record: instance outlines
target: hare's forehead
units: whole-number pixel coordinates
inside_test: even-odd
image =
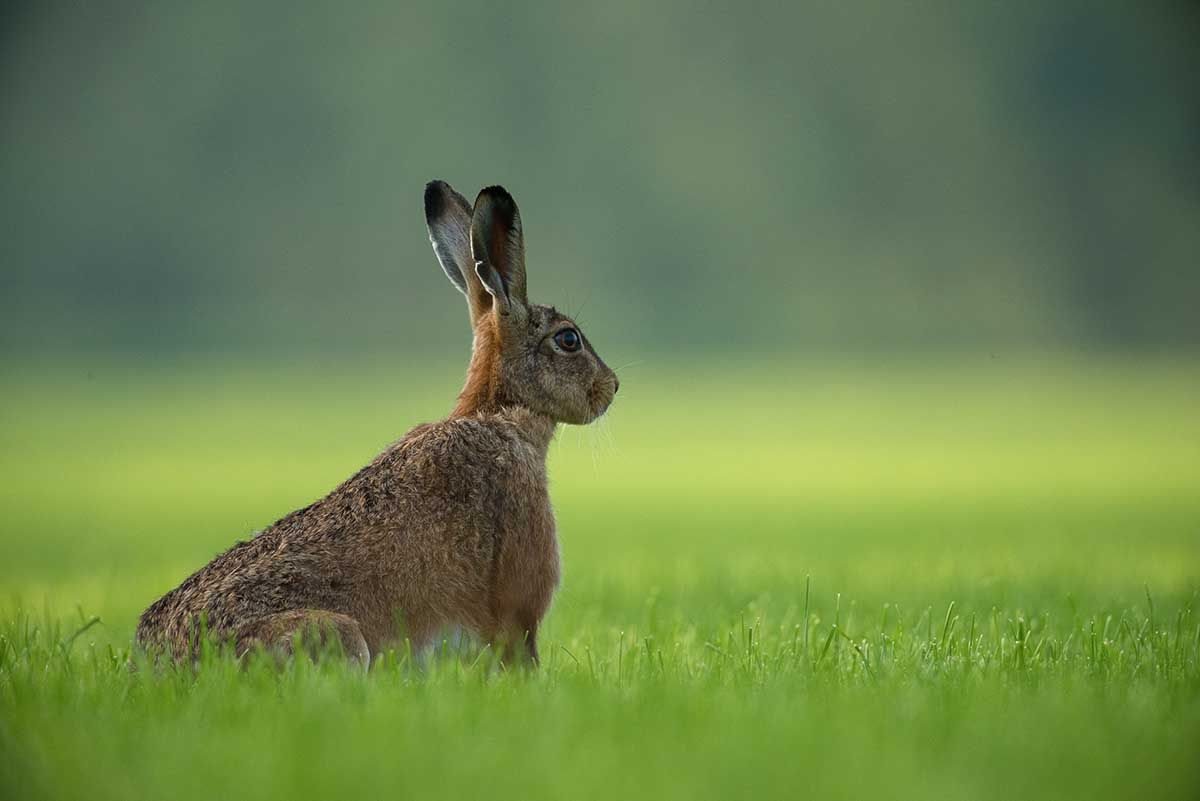
[[[552,306],[536,305],[532,305],[530,311],[530,321],[533,326],[539,329],[543,330],[558,326],[565,323],[573,324],[570,318],[560,312]]]

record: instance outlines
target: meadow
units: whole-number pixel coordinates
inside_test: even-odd
[[[331,489],[415,423],[445,414],[461,381],[458,365],[412,374],[400,359],[343,365],[195,363],[180,367],[125,362],[0,367],[0,796],[5,798],[436,797],[600,798],[1194,798],[1200,784],[1200,365],[1193,358],[985,357],[930,360],[705,362],[649,358],[622,371],[621,395],[596,427],[562,429],[549,457],[565,577],[542,634],[543,666],[535,672],[496,670],[476,653],[450,649],[419,666],[403,651],[384,655],[367,674],[333,660],[241,668],[214,654],[195,671],[129,671],[129,646],[139,611],[222,549]]]

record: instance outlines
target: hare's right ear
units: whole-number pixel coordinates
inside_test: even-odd
[[[443,270],[454,285],[467,297],[472,325],[492,308],[492,298],[480,281],[476,273],[470,246],[471,204],[448,184],[438,179],[427,184],[424,196],[426,222],[433,249]]]

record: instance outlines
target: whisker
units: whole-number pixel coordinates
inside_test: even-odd
[[[572,316],[572,318],[576,323],[580,323],[580,315],[594,294],[594,290],[590,290],[584,301]]]
[[[603,442],[612,453],[620,455],[620,450],[617,446],[613,432],[613,428],[610,421],[610,417],[607,413],[601,420],[601,425],[598,432],[603,438]]]
[[[593,478],[599,478],[599,469],[597,455],[597,451],[595,439],[593,431],[593,435],[591,438],[591,447],[590,447],[593,470]]]

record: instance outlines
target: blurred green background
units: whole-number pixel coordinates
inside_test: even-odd
[[[506,184],[521,205],[527,226],[533,293],[571,310],[583,305],[592,337],[611,353],[726,350],[738,354],[914,349],[1191,346],[1199,343],[1200,113],[1193,97],[1200,66],[1200,15],[1195,4],[995,3],[640,3],[617,0],[606,4],[6,3],[0,52],[0,263],[0,348],[18,358],[41,352],[212,353],[460,353],[468,334],[429,253],[420,206],[421,188],[431,177],[445,178],[469,195],[489,182]]]
[[[0,796],[122,798],[375,796],[383,786],[416,795],[608,798],[794,797],[797,786],[829,798],[1187,798],[1194,794],[1200,718],[1200,152],[1200,13],[1195,4],[615,3],[596,4],[8,3],[0,18]],[[623,382],[614,407],[596,426],[562,428],[549,456],[565,576],[543,631],[544,669],[535,677],[413,672],[387,664],[364,676],[294,669],[281,678],[214,669],[198,678],[130,676],[123,661],[140,610],[223,549],[328,491],[416,423],[444,416],[461,384],[470,338],[464,304],[436,265],[423,224],[422,186],[442,177],[471,197],[483,184],[506,184],[523,209],[532,298],[572,313]]]

